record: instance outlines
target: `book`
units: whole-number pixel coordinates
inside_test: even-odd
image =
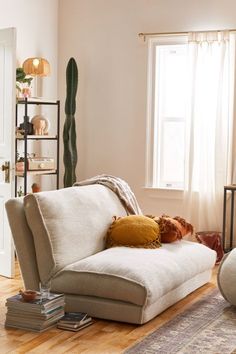
[[[13,304],[21,306],[23,304],[27,305],[25,306],[32,305],[30,306],[37,305],[35,306],[40,305],[46,308],[48,306],[56,301],[61,298],[64,298],[64,294],[49,293],[49,294],[48,298],[41,298],[41,294],[39,292],[37,296],[34,300],[32,300],[27,302],[25,301],[24,300],[20,294],[15,295],[7,299],[6,303],[9,304],[13,305]]]
[[[15,295],[7,299],[6,304],[7,307],[14,309],[19,309],[30,312],[41,313],[48,312],[59,306],[64,306],[65,303],[64,298],[64,294],[56,294],[50,293],[48,298],[43,300],[39,294],[36,298],[36,299],[29,302],[25,302],[22,298],[20,294]]]
[[[66,324],[71,323],[80,324],[89,319],[90,320],[91,320],[91,316],[90,318],[87,313],[77,312],[66,312],[64,316],[61,318],[60,323],[64,323]]]
[[[75,327],[69,327],[58,324],[57,327],[57,328],[65,330],[74,331],[72,332],[77,332],[91,325],[92,323],[93,325],[93,321],[91,319],[91,321],[82,325]]]
[[[44,332],[51,328],[55,327],[55,324],[52,324],[51,326],[41,329],[37,329],[25,327],[21,325],[15,325],[11,324],[7,325],[5,323],[6,328],[14,328],[23,330],[28,331],[36,332],[39,333]]]
[[[36,320],[46,320],[58,314],[59,313],[63,312],[63,317],[64,315],[64,306],[60,306],[48,312],[44,313],[34,313],[28,312],[24,310],[17,309],[17,310],[10,308],[8,308],[7,312],[7,316],[13,316],[18,318],[19,317],[29,318],[29,319],[33,318]]]
[[[87,313],[77,312],[67,312],[58,322],[57,327],[61,329],[75,331],[79,331],[79,330],[88,326],[93,323],[92,319]]]
[[[49,313],[53,313],[57,308],[62,307],[64,308],[65,304],[66,303],[59,303],[61,304],[57,304],[55,307],[48,310],[43,309],[41,308],[37,309],[25,308],[24,307],[21,309],[17,307],[9,307],[7,306],[8,309],[15,312],[19,312],[28,313],[29,315],[33,315],[35,316],[40,315],[44,315],[46,316],[51,314]]]
[[[17,318],[13,318],[9,316],[6,316],[5,326],[8,327],[15,326],[21,326],[29,330],[40,331],[47,328],[52,326],[52,325],[57,323],[59,319],[63,316],[64,312],[61,312],[55,316],[45,321],[35,321],[33,317],[29,322],[29,319],[25,319],[22,317]]]
[[[42,299],[40,295],[33,300],[28,302],[26,302],[22,299],[21,295],[18,294],[7,299],[6,304],[7,309],[5,325],[7,327],[11,327],[25,329],[38,332],[41,332],[55,325],[64,315],[64,307],[65,303],[64,294],[56,294],[50,293],[48,299]]]
[[[88,318],[82,322],[66,322],[59,320],[58,325],[63,326],[69,328],[76,328],[80,326],[88,323],[92,321],[92,318],[90,317]]]

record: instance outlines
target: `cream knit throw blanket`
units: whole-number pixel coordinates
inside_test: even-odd
[[[77,182],[73,185],[76,186],[83,186],[93,184],[100,184],[105,186],[110,189],[117,195],[125,209],[126,209],[127,215],[133,214],[142,215],[142,212],[139,206],[135,196],[130,187],[125,181],[118,177],[117,177],[110,175],[102,174],[83,181]]]

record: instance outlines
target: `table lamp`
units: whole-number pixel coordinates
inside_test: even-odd
[[[36,97],[38,97],[38,77],[42,77],[49,76],[50,74],[50,65],[48,61],[46,59],[38,57],[32,57],[34,58],[29,58],[24,61],[23,65],[23,69],[25,73],[25,74],[33,76],[35,76],[36,90]]]

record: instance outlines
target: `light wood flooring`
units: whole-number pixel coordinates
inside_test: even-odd
[[[214,269],[213,276],[211,282],[197,290],[178,303],[174,305],[151,321],[146,324],[141,326],[102,320],[95,320],[94,324],[76,333],[67,331],[63,331],[56,328],[51,329],[41,334],[15,329],[4,329],[5,313],[5,299],[17,293],[23,286],[19,271],[18,265],[16,265],[16,275],[15,279],[11,279],[0,277],[0,354],[11,353],[53,353],[58,354],[63,353],[76,354],[80,353],[87,354],[113,354],[122,353],[129,347],[165,323],[184,310],[216,286],[216,278],[217,268]]]

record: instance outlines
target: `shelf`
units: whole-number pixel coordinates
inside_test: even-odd
[[[27,140],[57,140],[57,136],[55,135],[28,135],[26,136]],[[23,135],[21,136],[16,136],[16,139],[19,140],[24,140],[24,136]]]
[[[55,170],[41,170],[27,171],[27,175],[29,176],[42,175],[46,175],[57,174],[57,170],[53,169]],[[19,177],[25,177],[24,172],[19,171],[15,171],[15,175]]]
[[[16,100],[15,121],[15,125],[16,129],[15,134],[15,160],[17,160],[18,146],[21,151],[23,148],[23,154],[25,161],[29,155],[28,152],[33,148],[29,142],[38,141],[37,145],[37,149],[40,149],[48,141],[54,141],[52,144],[56,149],[53,153],[55,160],[55,164],[48,165],[44,165],[45,168],[54,167],[53,169],[39,170],[28,170],[29,166],[36,166],[38,169],[40,165],[28,165],[27,162],[23,162],[23,166],[20,164],[15,166],[14,176],[15,182],[15,196],[17,196],[18,189],[18,185],[21,185],[24,195],[27,195],[28,180],[31,176],[32,180],[34,176],[43,176],[47,175],[54,180],[54,175],[56,178],[56,189],[59,189],[59,175],[60,161],[59,157],[60,137],[60,101],[56,99],[48,99],[44,97],[32,97],[28,98],[19,98]],[[50,105],[50,109],[56,112],[52,112],[56,118],[56,128],[48,135],[28,135],[26,130],[17,128],[22,118],[24,123],[28,121],[29,117],[29,108],[37,108],[34,106],[40,106],[43,105]],[[16,167],[20,168],[23,167],[23,171],[16,170]],[[52,146],[51,143],[47,145]],[[20,132],[23,133],[21,136]],[[24,127],[23,123],[22,127]]]
[[[59,101],[55,100],[47,100],[42,97],[41,98],[31,97],[32,98],[27,98],[27,100],[24,98],[18,98],[17,102],[15,103],[20,104],[36,104],[53,105],[57,105]]]

